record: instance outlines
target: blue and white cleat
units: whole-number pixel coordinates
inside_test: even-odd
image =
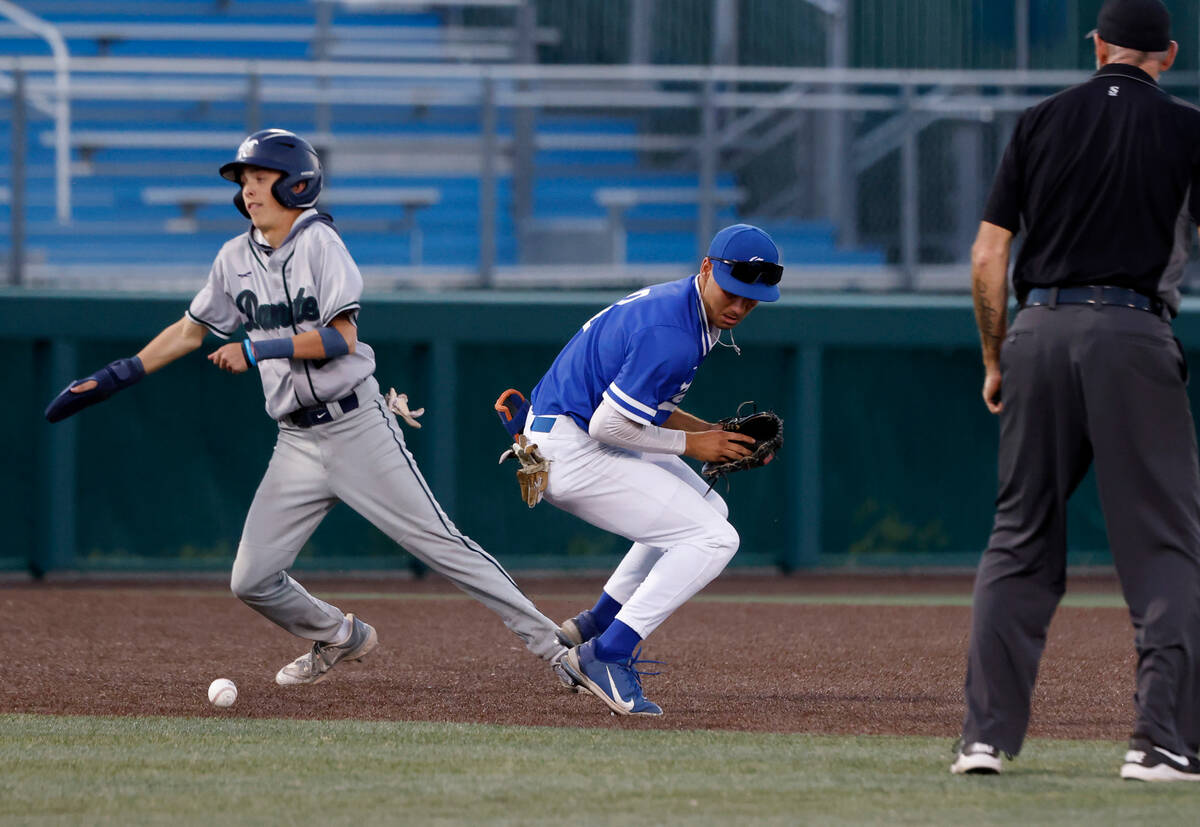
[[[663,714],[661,707],[645,698],[641,684],[641,675],[654,673],[641,672],[636,668],[639,663],[656,663],[657,661],[639,661],[636,653],[626,661],[612,662],[599,660],[594,654],[595,640],[590,640],[568,651],[561,661],[562,668],[582,687],[603,701],[615,714],[624,715],[659,716]]]
[[[578,646],[599,635],[602,631],[599,627],[591,610],[585,610],[574,617],[563,622],[555,632],[556,638],[561,645],[570,648]]]

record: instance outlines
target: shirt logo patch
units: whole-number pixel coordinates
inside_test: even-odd
[[[1109,87],[1108,91],[1108,95],[1114,97],[1118,96],[1120,87],[1115,85]]]
[[[252,275],[252,271],[248,271],[244,273],[238,273],[236,274],[238,278],[246,278]]]

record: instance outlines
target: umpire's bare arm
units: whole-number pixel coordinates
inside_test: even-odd
[[[985,221],[981,223],[976,240],[972,248],[972,286],[976,320],[980,333],[985,376],[982,392],[984,402],[993,414],[998,414],[1002,408],[1001,394],[1002,378],[999,362],[1001,348],[1007,329],[1007,309],[1008,297],[1007,274],[1013,235],[1011,231]]]

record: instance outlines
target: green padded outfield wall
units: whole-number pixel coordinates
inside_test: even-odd
[[[744,540],[735,565],[771,566],[971,564],[987,539],[994,491],[996,424],[978,400],[980,373],[968,298],[795,298],[759,308],[737,334],[742,356],[722,347],[708,357],[685,407],[715,419],[747,399],[775,407],[787,420],[787,442],[779,461],[760,471],[736,476],[728,493],[733,522]],[[254,374],[235,377],[216,371],[197,353],[66,423],[50,427],[41,417],[42,407],[67,379],[134,351],[157,329],[179,317],[185,297],[70,297],[0,291],[0,325],[11,360],[8,377],[15,390],[0,416],[8,440],[0,503],[8,533],[0,564],[9,569],[226,570],[232,559],[245,513],[271,451],[275,426],[263,413],[260,386]],[[518,499],[512,467],[495,465],[506,440],[490,408],[497,394],[509,385],[528,390],[573,329],[618,294],[368,296],[360,331],[378,352],[378,376],[426,407],[425,428],[405,435],[433,488],[461,528],[514,568],[603,568],[611,564],[626,544],[544,504],[530,511]],[[344,569],[406,568],[413,561],[348,508],[333,510],[302,556],[302,566]],[[1106,561],[1103,523],[1090,479],[1076,499],[1070,527],[1074,563]],[[63,375],[61,335],[68,320],[81,329],[75,374]],[[1200,346],[1200,315],[1186,311],[1176,325],[1186,344]]]

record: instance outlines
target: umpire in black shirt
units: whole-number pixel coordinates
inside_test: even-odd
[[[977,572],[965,691],[967,710],[954,772],[999,773],[1001,753],[1018,754],[1026,732],[1036,674],[1052,615],[1065,589],[1067,501],[1094,460],[1112,556],[1137,635],[1136,718],[1120,777],[1145,780],[1200,780],[1197,677],[1200,666],[1200,480],[1194,424],[1185,390],[1187,367],[1169,321],[1179,308],[1178,284],[1200,210],[1200,111],[1163,93],[1156,80],[1177,57],[1167,10],[1160,0],[1108,0],[1101,10],[1094,41],[1098,70],[1092,78],[1031,108],[1020,117],[996,178],[972,254],[973,290],[985,369],[983,400],[1000,417],[999,482],[993,531]],[[1012,239],[1025,233],[1012,278],[1020,311],[1007,330],[1007,274]]]

